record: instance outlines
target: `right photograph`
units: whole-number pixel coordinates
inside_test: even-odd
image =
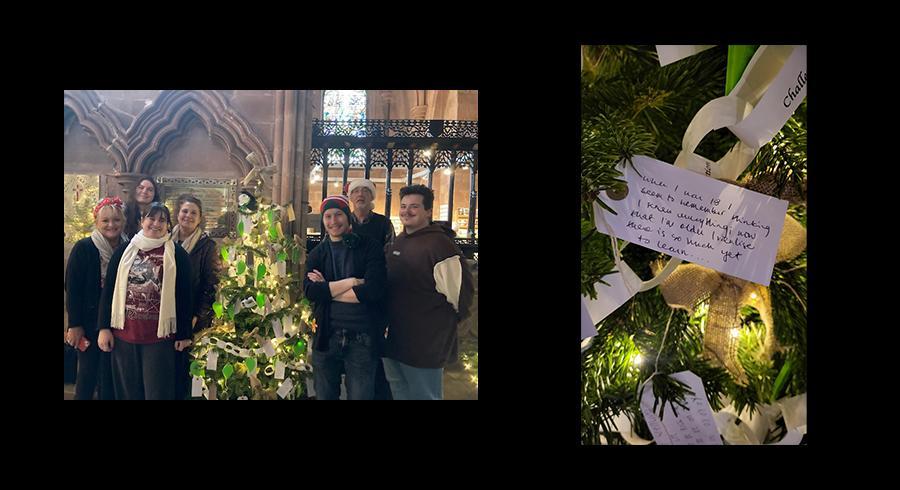
[[[581,445],[807,445],[807,173],[807,45],[581,45]]]

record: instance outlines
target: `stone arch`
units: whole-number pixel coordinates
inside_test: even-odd
[[[245,158],[253,151],[259,158],[259,164],[264,166],[272,163],[271,153],[261,139],[242,116],[233,109],[222,94],[215,91],[163,91],[157,100],[137,117],[127,132],[129,147],[127,158],[130,171],[136,173],[152,173],[152,166],[165,152],[167,146],[186,126],[191,119],[197,118],[207,130],[209,135],[221,143],[228,153],[231,161],[246,175],[253,167]]]
[[[95,91],[89,90],[65,90],[64,95],[64,121],[66,134],[75,119],[97,142],[102,149],[111,157],[119,171],[127,169],[127,146],[126,129],[131,122],[126,115],[119,113],[103,103]]]

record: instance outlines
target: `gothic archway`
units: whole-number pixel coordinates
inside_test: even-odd
[[[209,135],[221,143],[228,153],[231,161],[244,173],[248,173],[253,167],[245,158],[252,152],[259,156],[262,165],[268,165],[272,162],[271,153],[261,139],[239,113],[233,110],[223,95],[215,91],[163,91],[154,103],[138,116],[127,132],[128,140],[128,148],[127,159],[130,173],[152,173],[153,164],[165,153],[166,147],[185,125],[188,120],[196,117],[208,131]]]

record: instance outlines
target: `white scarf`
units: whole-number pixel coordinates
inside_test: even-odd
[[[187,239],[183,240],[181,246],[189,255],[201,236],[202,232],[200,226],[197,226],[194,231]],[[173,229],[171,236],[174,241],[178,241],[180,236],[180,232],[181,228],[180,225],[176,225]]]
[[[175,246],[169,235],[158,239],[146,238],[142,229],[131,240],[124,252],[118,267],[116,282],[114,289],[111,316],[111,328],[124,329],[125,311],[125,302],[129,273],[133,262],[139,250],[148,251],[165,245],[163,260],[163,274],[159,318],[157,336],[162,339],[177,331],[175,288],[176,279]]]
[[[91,235],[91,240],[98,250],[100,255],[101,262],[100,266],[101,278],[101,285],[105,283],[105,279],[110,258],[114,251],[106,238],[102,235],[100,231],[95,228]],[[120,236],[121,243],[127,242],[127,238],[122,233]]]

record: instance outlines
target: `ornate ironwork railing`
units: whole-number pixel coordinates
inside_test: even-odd
[[[477,238],[453,238],[456,244],[467,258],[477,258],[478,247]],[[322,242],[323,236],[307,235],[307,250],[310,251]]]
[[[475,228],[477,217],[477,193],[475,189],[475,179],[478,169],[478,121],[429,120],[367,120],[359,121],[333,121],[313,120],[312,137],[311,166],[322,168],[322,196],[328,195],[328,169],[336,167],[342,170],[342,186],[347,184],[349,168],[363,168],[365,177],[369,179],[371,168],[385,167],[387,177],[396,168],[407,168],[407,185],[412,185],[414,168],[419,167],[427,170],[428,177],[427,186],[432,189],[434,170],[441,168],[450,168],[448,210],[453,210],[453,200],[456,169],[469,169],[469,199],[467,231],[467,239],[456,239],[459,246],[470,253],[477,253],[477,236]],[[392,197],[390,186],[385,186],[385,215],[389,217]]]

